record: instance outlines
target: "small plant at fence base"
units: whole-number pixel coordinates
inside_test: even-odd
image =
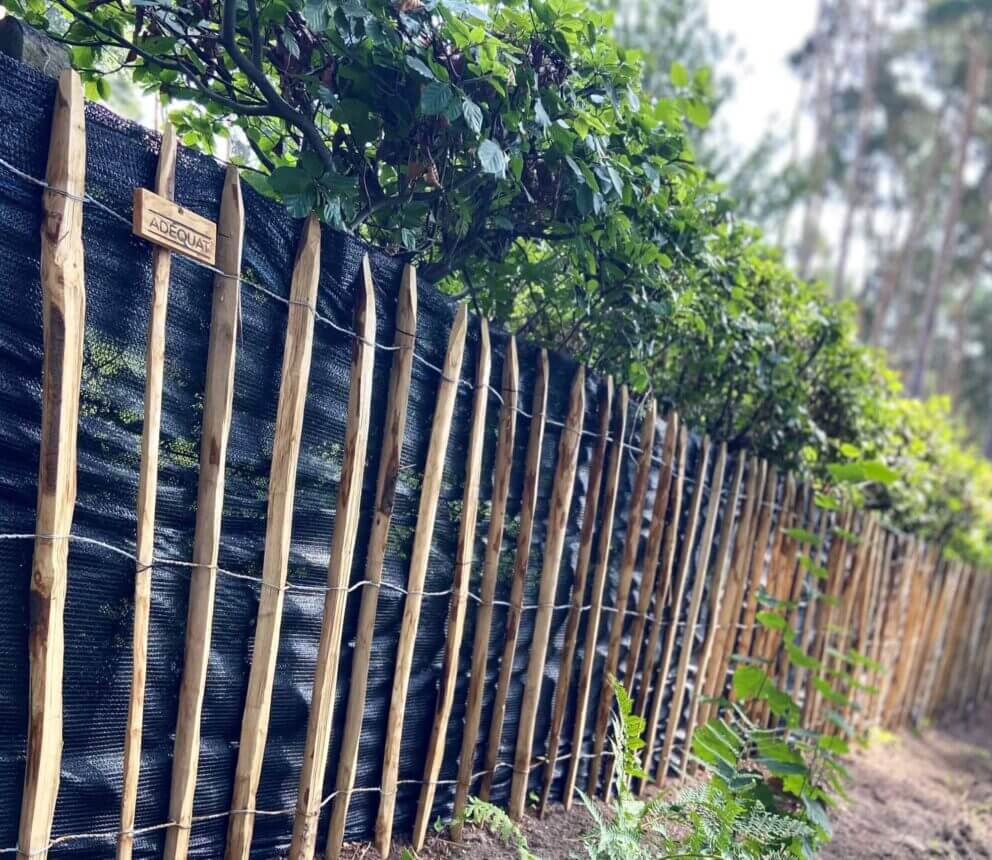
[[[590,860],[604,860],[694,857],[732,858],[809,857],[827,833],[806,807],[783,800],[772,773],[783,769],[796,770],[799,756],[789,745],[777,739],[774,731],[760,729],[737,704],[731,707],[731,719],[717,718],[698,728],[692,742],[693,755],[709,770],[709,780],[679,791],[672,801],[661,795],[645,802],[636,797],[631,787],[632,780],[646,778],[636,753],[643,745],[643,720],[632,713],[627,692],[614,681],[618,706],[613,745],[617,764],[614,777],[615,800],[605,815],[586,795],[582,798],[596,826],[585,842]],[[755,766],[756,751],[765,767]]]

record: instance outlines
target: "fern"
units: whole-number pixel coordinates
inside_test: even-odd
[[[505,845],[517,850],[519,860],[540,860],[529,851],[526,838],[516,823],[512,821],[504,810],[492,804],[471,796],[458,819],[458,823],[470,823],[486,829]]]

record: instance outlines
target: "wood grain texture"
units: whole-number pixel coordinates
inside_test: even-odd
[[[255,817],[253,813],[268,731],[289,559],[297,470],[310,372],[321,247],[320,224],[313,214],[305,221],[294,264],[269,479],[262,578],[252,654],[230,809],[246,811],[230,817],[225,856],[228,860],[245,860],[249,855]]]
[[[726,445],[721,444],[713,471],[709,501],[695,566],[694,581],[684,625],[679,659],[657,776],[660,784],[666,780],[677,729],[681,721],[682,706],[684,701],[690,661],[693,651],[695,633],[709,571],[709,563],[715,531],[717,515],[722,503],[721,495],[723,486],[727,454]],[[703,458],[709,458],[710,439],[706,437],[703,441]],[[687,733],[685,743],[688,748],[692,736]],[[686,748],[682,756],[683,764],[687,758],[688,752]]]
[[[605,476],[605,487],[594,571],[591,586],[590,607],[587,619],[580,673],[577,682],[575,713],[571,746],[572,754],[568,761],[562,800],[566,809],[570,809],[573,801],[585,730],[585,726],[596,654],[605,585],[607,579],[620,469],[623,457],[623,441],[628,411],[628,392],[626,386],[621,385],[612,423],[610,456]]]
[[[368,258],[364,257],[356,289],[349,394],[346,415],[346,425],[328,568],[328,589],[325,595],[312,698],[310,708],[289,857],[297,860],[313,857],[334,711],[344,618],[359,523],[369,428],[375,358],[376,311],[372,278]]]
[[[43,348],[41,391],[42,407],[35,537],[30,587],[29,669],[27,746],[18,840],[18,857],[46,857],[60,780],[63,723],[62,702],[65,603],[68,575],[68,548],[76,498],[77,436],[86,304],[82,234],[83,207],[80,199],[85,189],[86,144],[83,94],[79,76],[69,69],[61,74],[56,90],[46,174],[50,189],[43,192],[40,260]]]
[[[240,295],[240,278],[244,225],[244,208],[237,169],[228,167],[223,185],[218,226],[217,267],[222,273],[215,276],[206,372],[193,555],[194,568],[191,580],[187,618],[185,652],[173,757],[169,817],[174,826],[167,829],[164,856],[170,860],[187,856],[200,745],[200,723],[209,659],[224,491],[226,454],[231,422]]]
[[[778,516],[775,520],[772,532],[772,542],[764,590],[770,597],[778,599],[781,592],[784,575],[784,565],[785,549],[788,539],[786,531],[795,525],[795,513],[794,506],[796,494],[795,479],[790,475],[786,475],[781,503]],[[756,631],[752,650],[754,655],[762,659],[770,659],[775,632],[761,625]]]
[[[877,691],[869,696],[868,721],[870,725],[881,725],[882,713],[888,689],[895,667],[895,649],[896,634],[903,605],[902,595],[906,592],[900,579],[896,559],[902,539],[894,533],[888,533],[882,572],[883,583],[880,591],[879,602],[879,628],[876,635],[874,651],[871,657],[884,669],[874,677]]]
[[[469,436],[462,508],[444,655],[432,729],[428,744],[424,774],[411,841],[416,852],[421,851],[430,825],[435,793],[435,783],[439,776],[458,674],[458,659],[461,647],[474,549],[485,425],[489,395],[489,384],[491,363],[488,322],[483,318],[480,322],[480,342],[476,370],[472,417]]]
[[[471,675],[466,707],[453,812],[453,817],[457,823],[470,791],[483,702],[495,595],[503,540],[515,437],[519,381],[519,371],[515,338],[510,337],[504,361],[501,388],[502,402],[494,467],[490,518],[480,588],[480,599],[475,618],[475,628],[471,661]],[[456,823],[452,828],[452,839],[459,841],[462,827]]]
[[[327,857],[336,860],[340,856],[348,809],[355,780],[367,692],[367,687],[384,561],[386,556],[392,514],[400,471],[417,327],[417,287],[416,270],[411,266],[405,266],[397,298],[395,330],[383,438],[380,454],[374,514],[367,551],[364,578],[369,584],[361,590],[356,636],[351,665],[351,675],[336,780],[336,792],[329,827],[326,849]]]
[[[624,686],[629,692],[634,690],[645,634],[649,611],[659,572],[658,568],[666,522],[671,496],[672,480],[679,426],[678,414],[673,412],[667,420],[664,437],[658,483],[652,508],[651,521],[644,555],[643,572],[639,587],[636,613],[629,635],[630,647],[626,663]]]
[[[541,350],[535,378],[528,445],[526,455],[519,528],[506,623],[498,677],[493,703],[484,763],[484,774],[481,781],[479,795],[484,800],[488,800],[502,741],[505,710],[521,617],[525,583],[531,548],[541,456],[544,435],[548,385],[548,358],[546,350]]]
[[[627,509],[627,527],[617,582],[617,589],[606,659],[602,671],[604,680],[618,675],[622,639],[635,565],[637,559],[643,523],[643,509],[651,470],[656,428],[656,403],[649,400],[640,426],[639,441],[640,453]],[[590,761],[587,789],[590,794],[595,793],[599,782],[614,696],[614,692],[610,683],[604,682],[601,688],[594,734],[593,757]],[[612,766],[607,763],[605,782],[609,786]]]
[[[133,849],[133,837],[130,832],[134,827],[141,753],[151,599],[152,573],[162,400],[168,296],[171,273],[171,253],[164,248],[153,248],[152,253],[152,278],[150,311],[146,349],[146,373],[137,506],[135,590],[132,642],[132,679],[125,736],[120,831],[117,846],[117,860],[130,860]],[[157,194],[170,199],[174,196],[177,146],[174,128],[166,123],[161,140],[155,183]]]
[[[670,495],[669,515],[664,535],[661,566],[655,580],[654,611],[646,642],[643,648],[645,669],[641,676],[633,712],[643,717],[647,717],[654,674],[651,670],[654,666],[663,628],[665,608],[671,591],[684,493],[689,435],[683,425],[679,431],[675,468],[675,483]]]
[[[555,689],[552,717],[547,746],[547,757],[542,776],[542,785],[537,808],[540,818],[544,815],[554,776],[562,729],[569,697],[570,684],[578,642],[579,623],[584,603],[605,466],[614,389],[612,377],[608,376],[600,388],[598,410],[599,420],[595,447],[590,464],[579,550],[565,630],[558,682]]]
[[[708,628],[703,644],[697,669],[696,680],[692,691],[685,737],[690,744],[697,723],[703,694],[710,670],[711,660],[726,583],[733,539],[734,526],[737,518],[737,506],[746,466],[746,458],[743,453],[738,455],[737,460],[725,500],[721,500],[722,517],[719,541],[715,557],[709,597]],[[683,755],[680,770],[680,778],[684,779],[688,771],[689,755]],[[726,456],[722,447],[721,455]]]
[[[815,495],[810,491],[808,528],[813,529],[813,515],[818,513],[816,525],[816,539],[812,544],[804,544],[805,555],[809,563],[809,571],[801,565],[796,574],[796,581],[801,589],[805,588],[807,596],[806,606],[801,623],[797,623],[796,618],[797,608],[790,621],[790,628],[797,631],[794,643],[806,653],[810,653],[812,646],[811,640],[813,629],[813,623],[817,610],[817,600],[823,579],[812,572],[825,572],[825,568],[821,568],[826,544],[827,528],[831,518],[829,511],[817,507],[814,501]],[[801,698],[799,691],[804,689],[809,670],[800,666],[791,666],[793,698],[798,702]],[[791,669],[787,662],[784,671],[787,675]],[[803,591],[797,591],[796,602]]]
[[[764,589],[768,596],[777,601],[785,601],[791,586],[790,555],[794,563],[796,543],[787,533],[797,523],[797,490],[795,480],[791,474],[787,474],[778,517],[775,522],[767,575]],[[770,629],[761,624],[758,631],[751,655],[765,662],[766,670],[770,677],[775,677],[775,660],[781,639],[781,631]],[[755,719],[760,724],[768,723],[771,714],[767,701],[759,701],[754,706]]]
[[[909,546],[904,556],[902,566],[905,592],[905,610],[899,619],[896,639],[898,646],[896,653],[897,659],[892,674],[892,679],[883,709],[883,725],[891,728],[897,721],[911,661],[916,622],[921,602],[922,586],[922,547],[920,542],[914,538],[909,538]]]
[[[411,555],[405,603],[398,644],[389,710],[387,719],[380,802],[375,828],[374,845],[383,858],[388,856],[391,844],[403,727],[414,648],[418,630],[423,593],[441,488],[444,466],[463,358],[467,326],[467,308],[459,304],[450,332],[438,390],[418,509],[417,524]]]
[[[707,436],[703,441],[697,460],[694,476],[694,484],[683,538],[680,549],[679,568],[673,585],[671,603],[671,618],[667,631],[661,659],[656,668],[653,702],[646,719],[644,754],[645,772],[651,773],[658,724],[665,691],[679,634],[679,622],[684,595],[693,561],[699,519],[709,465],[710,443]],[[663,761],[654,772],[654,781],[661,782]],[[637,790],[643,795],[648,779],[642,779]],[[674,718],[670,711],[669,719]],[[662,614],[660,608],[656,612]]]
[[[209,265],[215,264],[216,244],[216,225],[200,215],[172,202],[171,196],[161,195],[142,188],[136,188],[133,195],[132,214],[132,233],[151,242]]]
[[[559,572],[575,482],[585,411],[585,369],[580,366],[573,381],[568,409],[560,439],[546,534],[537,608],[534,621],[534,628],[529,648],[528,665],[518,723],[512,782],[508,812],[512,819],[519,820],[523,814],[528,790],[535,725],[544,673]]]
[[[774,513],[774,505],[779,483],[778,478],[778,469],[774,466],[768,466],[765,488],[756,517],[756,528],[747,587],[746,602],[741,620],[742,626],[736,652],[749,656],[754,638],[759,589],[765,573],[768,551],[768,541],[772,526]]]
[[[826,655],[829,637],[829,630],[833,623],[835,608],[840,598],[847,552],[847,540],[838,532],[836,521],[831,527],[831,538],[827,564],[827,578],[821,582],[826,599],[818,599],[816,606],[812,651],[811,657],[822,664]],[[813,726],[818,724],[818,715],[821,699],[819,694],[812,686],[812,676],[809,676],[810,685],[808,686],[804,703],[802,725]],[[853,519],[853,512],[849,509],[840,515],[840,533],[849,532]]]
[[[713,653],[710,659],[714,669],[709,674],[704,690],[706,698],[713,699],[723,695],[726,686],[729,663],[738,632],[737,625],[741,613],[740,602],[744,590],[745,568],[744,560],[750,548],[750,531],[761,488],[763,465],[758,459],[751,457],[747,465],[747,476],[741,512],[736,531],[726,585],[714,637]],[[711,701],[702,703],[698,722],[705,723],[718,712],[717,704]]]

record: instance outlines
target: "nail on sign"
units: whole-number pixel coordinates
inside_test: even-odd
[[[211,221],[145,188],[135,188],[133,203],[133,233],[151,242],[211,265],[215,263],[216,237],[216,225]]]

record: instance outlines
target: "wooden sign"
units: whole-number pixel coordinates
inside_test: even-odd
[[[216,241],[216,225],[211,221],[145,188],[135,188],[133,202],[133,233],[149,241],[211,265],[215,263]]]

